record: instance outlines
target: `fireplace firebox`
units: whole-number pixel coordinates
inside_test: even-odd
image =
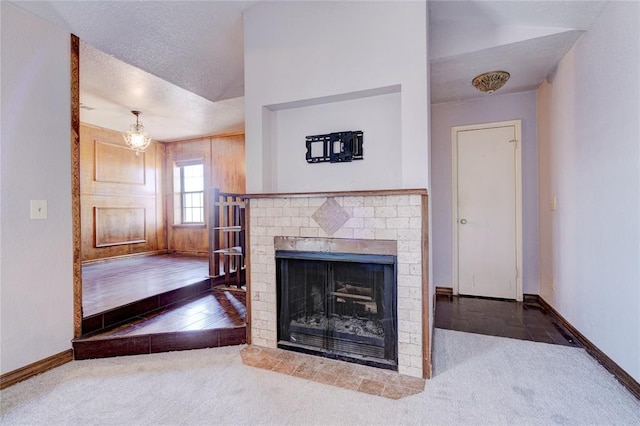
[[[397,334],[396,256],[388,255],[312,252],[278,250],[276,254],[276,276],[278,292],[277,302],[278,316],[278,347],[388,369],[397,370],[398,363]]]

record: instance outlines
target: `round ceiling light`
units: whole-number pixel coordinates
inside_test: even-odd
[[[477,88],[480,91],[486,93],[491,94],[502,87],[509,80],[510,76],[509,72],[503,71],[491,71],[479,75],[475,77],[472,81],[473,86]]]

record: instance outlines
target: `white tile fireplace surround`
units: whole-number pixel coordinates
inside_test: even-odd
[[[394,241],[397,247],[397,305],[398,373],[416,377],[429,377],[431,372],[429,340],[430,330],[428,303],[428,274],[427,195],[425,190],[386,190],[332,193],[258,194],[250,195],[247,212],[249,257],[248,289],[250,294],[248,304],[250,327],[250,344],[272,348],[277,348],[277,304],[275,244],[276,237],[287,237],[300,238],[300,249],[311,251],[303,245],[309,244],[313,247],[324,247],[323,252],[338,246],[349,247],[360,246],[369,253],[375,254],[377,244],[371,244],[372,240]],[[339,244],[335,239],[348,239],[348,244]]]

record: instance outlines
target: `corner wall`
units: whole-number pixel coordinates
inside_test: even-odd
[[[6,373],[69,349],[73,335],[73,287],[72,264],[70,92],[70,34],[17,9],[6,2],[1,2],[1,159],[1,203],[0,312],[1,374]],[[30,200],[48,200],[48,220],[30,220]]]
[[[538,225],[537,152],[536,107],[536,91],[510,94],[488,96],[480,99],[463,102],[434,104],[431,107],[431,174],[432,184],[430,193],[432,210],[432,242],[434,285],[442,287],[452,287],[452,152],[451,127],[458,126],[521,119],[522,125],[522,151],[523,231],[523,290],[525,294],[539,294]]]
[[[587,338],[635,379],[640,380],[640,72],[640,2],[610,2],[589,29],[561,61],[556,71],[538,89],[539,146],[540,254],[541,296]],[[549,207],[552,196],[557,198],[557,211],[551,211]]]

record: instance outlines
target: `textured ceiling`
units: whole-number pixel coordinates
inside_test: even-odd
[[[237,131],[244,129],[244,85],[242,12],[258,1],[14,1],[15,5],[47,20],[79,36],[84,43],[81,53],[81,101],[87,109],[80,110],[83,122],[118,130],[126,129],[134,120],[129,110],[138,109],[143,111],[142,120],[153,138],[166,141]],[[467,100],[484,96],[470,84],[474,76],[483,72],[499,69],[511,72],[511,80],[497,93],[508,93],[535,89],[552,70],[604,7],[607,1],[428,1],[430,21],[431,103]]]
[[[448,1],[429,1],[430,17],[431,23],[451,22],[465,23],[474,22],[492,23],[496,25],[513,25],[551,27],[568,27],[586,30],[607,2],[603,1],[555,0],[535,0],[531,1],[521,0],[514,0],[492,1],[487,0],[469,1],[448,0]]]
[[[257,1],[16,1],[15,5],[79,36],[82,42],[80,55],[81,79],[80,85],[81,121],[114,130],[124,130],[136,120],[130,110],[142,110],[141,120],[152,137],[163,142],[206,135],[244,131],[244,84],[242,12]]]
[[[243,37],[242,12],[256,1],[32,1],[22,2],[13,3],[79,36],[82,41],[116,58],[214,102],[244,95],[243,74]]]
[[[142,112],[140,117],[146,129],[155,140],[166,141],[186,139],[200,136],[244,131],[244,97],[226,99],[215,103],[193,93],[169,83],[162,79],[116,59],[89,45],[81,42],[80,57],[80,100],[81,104],[80,117],[82,122],[114,130],[125,130],[135,121],[135,117],[129,111],[138,110]]]
[[[537,88],[599,14],[606,3],[604,1],[429,1],[430,24],[431,103],[460,101],[487,96],[474,88],[470,82],[476,75],[493,70],[503,70],[511,73],[511,78],[498,93],[513,93]]]

